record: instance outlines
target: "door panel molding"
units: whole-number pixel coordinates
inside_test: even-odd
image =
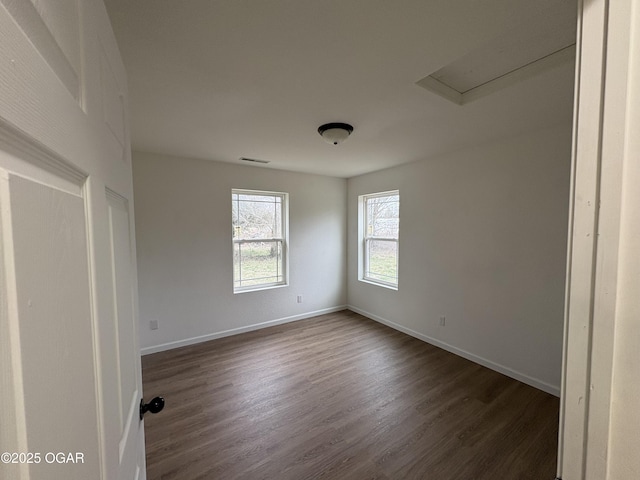
[[[76,101],[80,102],[80,68],[81,64],[79,48],[73,48],[81,43],[77,26],[79,13],[77,1],[64,3],[66,8],[65,15],[71,17],[66,19],[64,26],[60,25],[52,30],[54,20],[60,21],[63,16],[59,15],[55,18],[47,14],[48,10],[41,4],[39,12],[32,0],[0,0],[4,7],[27,36],[61,82]],[[70,31],[72,37],[65,42],[60,42],[59,36]]]
[[[110,253],[109,266],[112,279],[115,345],[118,392],[117,398],[111,398],[117,404],[120,419],[118,435],[119,447],[119,461],[124,471],[128,471],[132,476],[137,460],[130,448],[140,434],[143,425],[139,417],[139,407],[142,394],[141,387],[141,370],[140,357],[131,354],[138,345],[137,328],[137,314],[135,298],[136,292],[132,267],[135,257],[132,240],[130,201],[107,186],[105,192],[109,230]]]
[[[86,462],[81,465],[66,465],[55,473],[70,479],[86,478],[100,462],[96,404],[96,383],[93,360],[93,330],[85,202],[83,198],[39,181],[6,172],[0,184],[0,193],[3,205],[3,244],[6,258],[11,258],[11,266],[6,273],[5,291],[9,305],[8,319],[11,336],[12,361],[15,391],[23,401],[16,401],[18,439],[22,451],[43,452],[54,451],[81,452]],[[51,475],[50,464],[28,465],[28,478],[44,478]],[[60,422],[75,427],[64,435],[52,436]],[[66,372],[65,377],[58,376],[58,372]],[[39,392],[48,392],[45,399]]]
[[[61,189],[82,197],[82,187],[89,176],[57,153],[0,117],[0,143],[3,147],[0,151],[11,156],[5,160],[11,162],[10,167],[14,172],[30,178],[43,180],[42,171],[52,174],[45,177],[47,181]]]

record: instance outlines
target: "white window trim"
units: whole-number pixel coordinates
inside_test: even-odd
[[[366,204],[368,199],[396,195],[400,195],[399,190],[390,190],[392,191],[379,192],[361,195],[358,198],[358,219],[359,223],[358,234],[359,253],[358,258],[358,280],[363,282],[397,291],[399,283],[399,233],[397,238],[391,237],[381,237],[369,236],[366,231],[368,223]],[[368,245],[370,240],[374,240],[395,242],[397,255],[396,260],[396,267],[398,274],[398,278],[397,283],[389,282],[375,278],[368,277],[365,272],[368,272]]]
[[[236,287],[235,283],[234,270],[232,270],[232,279],[233,293],[237,294],[270,289],[288,287],[289,271],[288,245],[289,243],[288,229],[289,209],[289,197],[288,193],[271,191],[240,189],[232,188],[232,199],[234,194],[243,195],[278,196],[282,199],[282,204],[281,219],[282,223],[281,228],[282,233],[281,237],[257,239],[236,239],[232,234],[232,255],[235,255],[235,245],[239,244],[263,242],[280,242],[282,255],[282,281],[277,282],[263,283],[258,285],[244,286]]]

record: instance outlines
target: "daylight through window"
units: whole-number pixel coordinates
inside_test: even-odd
[[[286,231],[288,206],[286,193],[265,192],[233,189],[232,194],[232,203],[234,266],[233,274],[234,286],[234,293],[285,285],[286,281],[287,252]]]
[[[367,281],[394,288],[398,286],[399,221],[399,191],[394,191],[360,196],[362,236],[361,279]]]

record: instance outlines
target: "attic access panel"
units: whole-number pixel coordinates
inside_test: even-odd
[[[576,29],[577,21],[573,2],[562,2],[559,9],[541,11],[529,18],[525,25],[512,26],[509,30],[494,38],[480,48],[472,51],[416,82],[420,86],[453,102],[461,105],[549,69],[575,58]]]

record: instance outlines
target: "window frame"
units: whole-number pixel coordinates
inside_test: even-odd
[[[284,287],[288,286],[289,270],[288,271],[289,259],[289,239],[288,235],[289,203],[289,194],[285,192],[281,192],[258,190],[232,188],[231,197],[232,204],[231,208],[232,218],[232,252],[233,258],[232,279],[233,293],[236,294],[269,289]],[[233,211],[234,195],[250,195],[266,197],[277,197],[281,199],[280,206],[280,236],[249,239],[236,238],[236,227],[234,224]],[[281,275],[282,280],[274,282],[267,282],[253,285],[241,286],[236,286],[236,266],[235,257],[236,245],[241,245],[253,243],[269,243],[272,242],[280,246],[282,261]],[[239,279],[240,285],[243,279]]]
[[[399,248],[400,196],[400,191],[398,189],[388,191],[365,194],[358,197],[359,240],[358,271],[358,280],[394,290],[398,290],[399,284]],[[398,196],[398,233],[396,237],[386,237],[373,235],[369,234],[368,229],[369,222],[367,205],[369,200],[382,197],[388,197],[391,196]],[[392,242],[396,244],[396,283],[383,280],[369,276],[370,247],[371,241]]]

